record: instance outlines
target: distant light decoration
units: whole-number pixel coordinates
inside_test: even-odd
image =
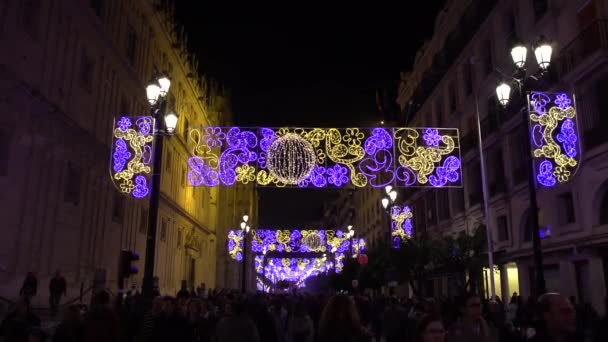
[[[129,194],[138,199],[147,197],[150,191],[149,184],[149,178],[152,171],[150,164],[152,157],[152,150],[154,119],[149,116],[123,116],[115,121],[111,154],[111,170],[112,180],[116,187],[124,194]]]
[[[387,185],[398,187],[462,187],[459,137],[458,130],[450,128],[269,128],[205,127],[190,130],[189,138],[193,143],[192,156],[188,161],[188,179],[191,185],[212,187],[253,184],[265,187],[288,187],[311,188],[341,187],[352,185],[356,187],[383,187]]]
[[[263,270],[263,274],[266,279],[277,281],[302,282],[308,278],[327,271],[328,264],[326,260],[322,258],[268,258],[266,261],[267,263]]]
[[[559,183],[564,183],[570,181],[576,173],[581,159],[581,152],[574,97],[571,101],[567,93],[532,92],[528,99],[529,117],[532,128],[530,133],[532,145],[532,153],[535,160],[536,178],[537,182],[546,187],[551,187]]]
[[[243,243],[244,243],[243,238],[243,230],[230,230],[228,234],[227,246],[228,252],[231,258],[238,261],[241,261],[243,257],[243,252],[244,248]]]
[[[357,257],[359,254],[364,252],[365,250],[365,242],[363,238],[358,238],[360,239],[353,239],[352,246],[352,255],[353,257]]]
[[[400,248],[402,243],[407,240],[410,239],[413,232],[413,213],[410,206],[395,206],[391,207],[391,239],[393,248]]]
[[[281,230],[257,229],[252,231],[252,237],[251,248],[254,253],[263,253],[264,250],[272,252],[293,253],[321,253],[330,252],[335,248],[337,252],[343,253],[349,250],[350,244],[348,235],[339,230]]]

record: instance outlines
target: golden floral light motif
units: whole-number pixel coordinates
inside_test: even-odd
[[[146,175],[151,173],[151,168],[148,164],[151,158],[150,154],[153,137],[150,130],[154,127],[154,119],[150,117],[122,117],[113,132],[113,147],[119,139],[128,144],[128,163],[118,171],[118,169],[112,171],[112,179],[122,192],[127,193],[131,193],[135,187],[134,180],[136,176],[143,174]],[[131,121],[136,122],[142,126],[138,130],[131,128]],[[122,122],[129,121],[128,127]],[[147,159],[147,163],[143,162]]]
[[[249,165],[245,164],[236,168],[237,177],[236,178],[237,181],[243,183],[243,184],[247,184],[256,180],[255,172],[255,168]]]
[[[576,159],[563,153],[563,148],[554,140],[554,130],[566,119],[574,119],[576,115],[575,107],[569,106],[563,109],[557,106],[553,106],[545,113],[541,113],[531,112],[530,117],[531,122],[539,124],[542,129],[542,136],[543,144],[539,147],[533,149],[533,156],[536,158],[545,158],[553,161],[555,165],[553,172],[553,176],[561,183],[566,182],[571,178],[572,173],[568,168],[576,168],[578,163]]]

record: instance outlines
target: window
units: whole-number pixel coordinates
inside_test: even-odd
[[[449,104],[449,108],[453,115],[455,113],[457,105],[457,93],[455,87],[455,82],[451,82],[448,88],[448,94],[449,100],[448,98]]]
[[[165,171],[169,173],[171,173],[172,154],[171,152],[172,151],[167,150],[166,158],[165,165]]]
[[[177,239],[176,241],[177,245],[177,249],[180,249],[182,244],[182,230],[180,229],[178,229],[177,235]]]
[[[181,172],[181,187],[184,188],[187,186],[186,180],[186,176],[187,172],[185,168],[182,167]]]
[[[473,206],[481,202],[482,198],[481,183],[481,178],[480,165],[479,161],[473,161],[467,169],[467,181],[469,201],[469,206]]]
[[[506,190],[504,173],[503,156],[502,150],[500,147],[494,149],[489,155],[489,163],[488,167],[489,171],[489,191],[491,196],[504,192]]]
[[[137,46],[137,36],[133,27],[129,26],[127,38],[127,51],[126,49],[128,59],[131,64],[131,65],[135,65],[136,52]]]
[[[41,10],[41,0],[24,0],[22,4],[21,23],[24,30],[26,32],[34,39],[38,38],[39,25]]]
[[[167,225],[167,223],[168,219],[164,218],[162,218],[161,223],[160,240],[162,241],[166,241]]]
[[[148,216],[148,209],[146,208],[142,208],[140,212],[139,231],[139,233],[143,234],[147,234]]]
[[[483,62],[484,71],[486,75],[492,72],[494,67],[493,66],[493,60],[492,45],[490,41],[486,40],[482,46]]]
[[[123,95],[120,102],[120,114],[123,115],[129,115],[130,111],[130,106],[129,101],[126,96]]]
[[[434,191],[431,191],[427,194],[426,199],[426,204],[427,222],[429,226],[435,225],[437,222],[436,208],[437,208],[435,193]]]
[[[437,127],[442,127],[443,125],[443,116],[441,108],[442,99],[439,99],[435,104],[434,113],[435,111],[436,123]]]
[[[90,4],[91,9],[94,11],[97,16],[101,18],[103,15],[103,0],[90,0],[89,4]]]
[[[459,213],[463,211],[464,211],[465,207],[464,202],[464,193],[463,188],[452,188],[451,190],[450,188],[452,207],[455,213]]]
[[[438,205],[438,218],[439,222],[441,222],[450,219],[449,191],[448,189],[438,189],[437,191]]]
[[[505,32],[507,37],[515,36],[516,34],[516,21],[515,16],[513,10],[510,10],[506,13],[505,18]]]
[[[601,200],[600,205],[600,209],[599,213],[600,217],[599,222],[600,225],[604,225],[608,224],[608,188],[604,193]]]
[[[515,184],[519,184],[523,182],[527,179],[527,173],[526,158],[530,152],[526,148],[525,139],[529,139],[524,133],[523,128],[520,124],[511,135],[511,142],[510,146],[512,170],[513,182]]]
[[[12,137],[12,131],[7,127],[0,127],[0,177],[8,176],[9,164],[11,143]]]
[[[188,118],[184,117],[183,135],[184,140],[187,144],[188,138],[189,123]]]
[[[532,239],[532,233],[533,219],[531,214],[530,216],[530,211],[528,208],[524,214],[522,218],[522,222],[523,226],[521,232],[522,230],[523,234],[522,238],[523,242],[530,242]]]
[[[497,229],[498,241],[505,241],[509,240],[509,233],[507,216],[503,215],[497,217]]]
[[[422,200],[418,200],[414,206],[414,213],[413,211],[414,220],[415,224],[414,225],[415,232],[422,232],[426,231],[426,227],[425,212],[425,204],[423,200],[421,199]]]
[[[117,223],[123,223],[124,215],[124,196],[117,192],[114,192],[113,200],[112,213],[112,220]]]
[[[576,221],[575,215],[575,211],[574,206],[572,193],[570,192],[559,195],[560,206],[562,215],[562,224],[566,224],[573,223]]]
[[[466,95],[470,95],[471,94],[473,89],[472,70],[471,64],[467,61],[463,66],[463,78],[465,87]]]
[[[81,86],[87,90],[92,92],[93,84],[93,79],[94,73],[95,63],[91,57],[90,57],[86,51],[82,51],[81,63],[79,73],[79,78]]]
[[[66,177],[66,185],[64,193],[64,201],[71,204],[75,205],[79,205],[80,193],[81,175],[81,171],[79,167],[68,161]]]
[[[539,20],[547,11],[548,7],[548,0],[533,0],[532,3],[533,7],[533,11],[535,20]]]

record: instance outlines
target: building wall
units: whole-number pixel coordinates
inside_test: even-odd
[[[526,151],[522,148],[521,116],[507,111],[505,116],[496,106],[494,90],[501,78],[493,69],[498,68],[509,74],[515,71],[511,61],[509,43],[514,35],[534,43],[541,33],[553,41],[553,69],[549,74],[550,90],[575,92],[576,96],[583,149],[583,159],[575,179],[569,183],[538,191],[541,227],[551,226],[551,236],[542,240],[546,277],[549,288],[591,303],[602,313],[605,309],[603,303],[606,296],[606,243],[608,239],[608,222],[603,212],[608,204],[607,190],[608,186],[608,140],[603,133],[608,125],[601,114],[607,108],[597,89],[605,89],[608,78],[608,44],[606,40],[608,9],[605,2],[576,0],[522,1],[493,1],[493,6],[474,31],[469,40],[450,34],[462,27],[461,20],[474,21],[464,13],[468,5],[477,6],[477,1],[449,1],[437,18],[433,37],[421,48],[411,71],[403,73],[397,100],[404,114],[402,119],[412,126],[456,127],[460,129],[464,190],[419,191],[412,191],[405,199],[414,206],[415,230],[426,230],[434,235],[455,234],[484,223],[481,191],[479,157],[475,116],[477,95],[480,113],[490,199],[490,225],[499,267],[511,262],[517,263],[520,293],[526,297],[532,293],[530,279],[532,260],[532,249],[527,221],[528,196]],[[434,73],[440,73],[428,87],[431,73],[424,74],[441,55],[450,55],[449,47],[461,47],[460,51],[452,51],[455,57]],[[537,68],[533,53],[529,48],[527,66],[531,72]],[[414,115],[405,116],[410,101],[414,103]],[[567,212],[574,212],[574,217],[568,217]],[[469,66],[471,81],[467,83]]]
[[[225,91],[215,83],[198,76],[196,61],[183,47],[184,39],[174,32],[170,11],[151,0],[61,1],[10,0],[0,2],[0,41],[5,48],[0,56],[0,102],[2,110],[0,117],[0,177],[3,232],[0,241],[0,296],[15,298],[26,272],[35,271],[40,281],[38,304],[46,305],[46,288],[52,272],[59,268],[69,282],[68,298],[76,298],[81,282],[88,289],[97,270],[105,271],[105,287],[117,288],[118,259],[121,249],[134,250],[142,256],[138,264],[141,272],[127,281],[127,285],[142,286],[148,202],[120,196],[111,182],[108,167],[113,119],[117,115],[145,115],[148,110],[144,86],[159,71],[167,71],[172,81],[169,99],[179,116],[177,133],[164,144],[155,272],[163,293],[175,294],[183,280],[215,288],[218,246],[225,238],[219,235],[222,223],[221,210],[225,205],[220,189],[193,188],[186,183],[187,159],[192,147],[187,138],[188,128],[230,123],[230,112]]]

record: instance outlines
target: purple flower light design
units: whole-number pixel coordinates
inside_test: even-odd
[[[427,128],[424,133],[423,138],[424,139],[427,146],[432,146],[437,147],[442,138],[441,137],[438,133],[438,130],[436,129]]]
[[[205,130],[205,134],[204,134],[202,139],[204,140],[208,147],[212,148],[215,147],[221,147],[222,145],[222,141],[225,140],[226,136],[225,134],[220,127],[207,127]]]
[[[142,198],[146,196],[149,192],[146,179],[145,177],[140,175],[135,178],[135,182],[136,184],[132,192],[133,196],[137,198]]]
[[[571,105],[571,101],[565,93],[561,93],[557,95],[554,101],[555,105],[557,105],[560,110],[564,110]]]
[[[115,148],[113,156],[114,160],[113,170],[116,172],[119,172],[123,170],[127,160],[131,157],[131,153],[128,150],[125,141],[122,139],[117,139],[115,144]]]
[[[130,128],[132,124],[130,119],[129,119],[126,117],[121,117],[117,124],[117,125],[121,131],[125,131]]]
[[[337,164],[332,167],[327,169],[327,173],[329,177],[328,179],[329,183],[334,185],[337,186],[342,186],[342,185],[347,183],[349,179],[348,174],[348,169],[345,167],[338,164]]]
[[[565,119],[561,126],[561,131],[556,137],[557,140],[562,143],[564,151],[569,157],[573,158],[577,155],[576,147],[577,137],[574,130],[574,122],[570,119]]]

